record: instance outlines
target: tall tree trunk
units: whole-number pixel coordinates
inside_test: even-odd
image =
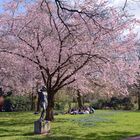
[[[68,102],[68,113],[72,112],[71,111],[71,102]]]
[[[82,97],[79,90],[78,92],[77,90],[77,98],[78,106],[79,108],[83,108],[83,101]]]
[[[46,111],[46,115],[45,119],[49,121],[53,121],[54,119],[54,111],[53,113],[54,107],[54,92],[53,94],[51,93],[49,94],[48,95],[48,106]]]
[[[40,99],[38,95],[37,96],[37,101],[36,105],[37,103],[36,108],[36,112],[40,112]]]
[[[138,92],[138,110],[140,110],[140,92]]]
[[[1,113],[4,103],[4,97],[2,96],[0,96],[0,111]]]
[[[40,104],[39,91],[39,82],[37,82],[36,85],[36,93],[35,106],[35,110],[36,112],[40,112]]]
[[[31,110],[32,112],[35,108],[34,95],[33,91],[32,89],[31,98]]]

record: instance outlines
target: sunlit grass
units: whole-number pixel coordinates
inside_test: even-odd
[[[0,113],[0,140],[120,140],[127,137],[132,136],[140,135],[140,113],[138,112],[129,112],[107,111],[96,111],[95,115],[63,115],[59,115],[55,117],[55,121],[51,124],[51,133],[47,136],[41,135],[43,136],[35,135],[33,133],[33,127],[34,121],[38,119],[39,116],[34,114],[30,112],[14,113]]]

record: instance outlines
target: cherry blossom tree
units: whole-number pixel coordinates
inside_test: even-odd
[[[24,95],[22,94],[30,93],[31,95],[32,90],[36,85],[36,83],[40,81],[41,76],[39,72],[38,73],[36,67],[33,66],[32,63],[28,63],[28,66],[25,65],[27,64],[26,61],[23,59],[21,59],[17,60],[17,59],[14,55],[2,53],[0,53],[0,86],[5,93],[9,91],[12,91],[14,95],[18,94]]]
[[[136,21],[129,14],[118,9],[110,6],[107,1],[93,0],[74,1],[50,0],[38,0],[32,3],[26,3],[22,0],[16,1],[13,0],[6,4],[5,5],[5,12],[1,14],[0,21],[1,47],[0,52],[16,56],[15,62],[19,61],[23,58],[27,66],[33,64],[31,70],[36,69],[35,72],[39,71],[42,77],[42,80],[47,89],[48,95],[48,104],[46,118],[48,120],[53,120],[54,96],[59,90],[65,87],[72,87],[81,91],[84,93],[91,91],[93,91],[91,82],[98,84],[97,81],[109,88],[119,89],[126,95],[126,85],[134,82],[135,71],[137,71],[137,67],[134,68],[138,62],[136,55],[136,49],[135,45],[136,41],[136,35],[133,31]],[[21,7],[25,7],[23,11],[20,10]]]

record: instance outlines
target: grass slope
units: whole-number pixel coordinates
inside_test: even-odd
[[[39,117],[37,114],[37,116],[30,112],[14,113],[1,113],[0,111],[0,140],[121,140],[126,137],[140,135],[140,113],[138,112],[126,112],[100,111],[96,111],[95,115],[74,115],[76,116],[69,115],[62,115],[56,116],[56,121],[51,124],[52,130],[51,128],[51,132],[48,136],[44,136],[34,135],[33,132],[33,124],[35,120]]]

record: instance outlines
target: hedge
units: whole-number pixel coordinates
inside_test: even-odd
[[[14,111],[30,111],[31,109],[31,101],[29,97],[25,96],[10,96],[9,98],[8,96],[5,100],[3,108],[3,111],[9,112]]]

